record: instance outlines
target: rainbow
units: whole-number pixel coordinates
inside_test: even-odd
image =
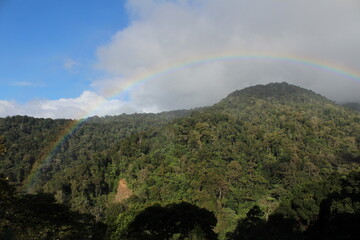
[[[42,157],[34,163],[30,172],[30,173],[23,183],[23,190],[28,193],[32,193],[35,191],[34,186],[35,188],[36,181],[40,176],[41,172],[41,168],[46,164],[50,163],[56,153],[58,153],[61,148],[74,133],[85,123],[87,119],[82,119],[80,120],[69,120],[69,121],[58,134],[54,143],[53,143],[42,152],[44,152]]]
[[[23,187],[27,192],[31,192],[40,174],[40,170],[43,165],[51,162],[52,158],[66,142],[86,121],[107,100],[118,96],[125,92],[129,92],[134,89],[146,83],[162,77],[168,75],[187,69],[218,62],[232,62],[236,61],[257,62],[277,62],[291,64],[334,74],[342,78],[348,79],[360,82],[360,72],[345,67],[334,63],[318,59],[311,59],[293,56],[269,55],[248,54],[246,55],[233,55],[211,56],[185,61],[183,63],[164,66],[132,77],[125,81],[120,87],[109,93],[107,97],[100,101],[78,121],[73,121],[64,128],[59,134],[56,141],[51,145],[42,158],[35,162],[29,175],[24,181]]]

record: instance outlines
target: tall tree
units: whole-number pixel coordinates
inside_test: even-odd
[[[159,240],[167,240],[171,239],[175,236],[180,240],[187,239],[194,234],[199,239],[216,240],[217,236],[213,231],[217,221],[214,214],[203,208],[200,208],[194,205],[184,202],[177,204],[171,204],[164,207],[157,205],[152,206],[147,208],[142,212],[136,216],[134,220],[129,224],[127,238],[130,239]]]

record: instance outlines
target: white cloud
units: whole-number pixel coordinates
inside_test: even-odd
[[[27,81],[21,81],[17,82],[13,82],[12,85],[15,86],[31,86],[36,85],[34,83]]]
[[[319,67],[315,62],[322,63],[331,68],[342,66],[354,74],[360,76],[360,49],[357,45],[360,41],[360,5],[358,0],[306,0],[302,1],[266,0],[251,1],[244,0],[128,0],[127,7],[130,17],[129,27],[120,30],[114,35],[109,43],[97,49],[98,62],[95,67],[106,71],[107,75],[113,77],[99,78],[92,82],[92,91],[85,91],[77,98],[32,101],[24,105],[5,101],[0,102],[0,116],[13,113],[45,117],[55,117],[78,118],[90,114],[94,115],[119,114],[126,112],[158,111],[194,107],[213,104],[234,90],[257,84],[264,84],[277,81],[286,81],[316,91],[336,101],[348,101],[359,100],[360,84],[360,77],[351,79]],[[79,63],[69,57],[64,62],[63,68],[73,70]],[[291,61],[290,58],[303,59],[309,62]],[[248,57],[220,58],[224,56],[254,56]],[[268,56],[276,56],[284,58],[272,58]],[[201,61],[205,59],[213,59],[210,61]]]
[[[79,119],[95,115],[103,116],[106,115],[115,115],[119,113],[134,113],[135,110],[130,103],[122,102],[118,100],[108,100],[90,91],[84,91],[78,98],[63,98],[56,100],[37,100],[25,104],[21,104],[14,102],[0,100],[0,117],[4,117],[14,115],[25,115],[46,118],[62,118]]]
[[[70,58],[68,58],[64,60],[63,65],[64,69],[68,71],[70,71],[74,70],[75,67],[80,65],[80,63]]]
[[[12,115],[16,115],[16,104],[12,102],[8,101],[0,100],[0,117],[10,116]]]
[[[100,89],[103,94],[113,94],[129,82],[135,82],[162,70],[195,60],[231,55],[253,55],[258,57],[250,59],[239,58],[231,61],[223,61],[219,59],[213,62],[190,67],[185,67],[153,79],[131,90],[130,94],[132,103],[140,109],[157,109],[164,110],[199,106],[213,103],[232,91],[251,85],[276,81],[285,81],[315,90],[334,100],[342,101],[359,99],[360,83],[332,72],[327,72],[311,64],[294,63],[286,60],[271,60],[260,56],[282,56],[290,58],[302,58],[308,61],[320,61],[331,67],[339,65],[356,70],[360,64],[360,51],[358,47],[360,40],[360,9],[357,1],[318,0],[314,1],[289,1],[277,0],[243,1],[233,0],[224,1],[214,0],[171,1],[157,0],[129,0],[128,7],[132,21],[129,27],[116,33],[109,44],[98,48],[98,67],[116,76],[112,79],[94,81],[93,86]]]

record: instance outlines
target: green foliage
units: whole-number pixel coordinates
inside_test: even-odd
[[[3,144],[3,138],[4,137],[0,136],[0,156],[4,154],[6,151],[6,149],[4,145]]]
[[[308,229],[308,239],[356,239],[360,234],[359,223],[360,225],[360,172],[351,172],[349,175],[341,179],[339,186],[340,186],[340,190],[328,195],[326,199],[320,204],[320,212],[318,220]]]
[[[239,219],[244,218],[249,210],[258,205],[264,214],[260,225],[266,226],[265,218],[277,226],[286,225],[288,230],[284,237],[304,231],[315,223],[321,211],[321,204],[329,195],[340,191],[339,178],[334,178],[330,184],[322,182],[334,172],[345,174],[358,167],[360,159],[360,114],[340,106],[313,92],[286,83],[257,86],[234,92],[214,106],[190,111],[182,111],[157,114],[139,114],[100,118],[96,117],[86,120],[54,152],[50,149],[67,126],[75,123],[69,120],[38,119],[18,116],[0,120],[0,132],[4,137],[7,154],[0,157],[0,171],[20,188],[34,169],[38,171],[34,183],[34,191],[44,191],[53,194],[58,202],[70,205],[73,210],[94,215],[96,219],[109,224],[108,237],[126,235],[127,228],[136,215],[149,206],[145,203],[159,202],[163,203],[185,201],[213,212],[219,221],[215,229],[221,239],[225,238],[226,232],[233,231]],[[125,178],[134,195],[118,205],[112,202],[119,180]],[[335,202],[331,207],[342,210],[352,206],[347,199]],[[253,225],[243,221],[242,225],[251,230]]]
[[[71,211],[65,205],[57,204],[52,195],[43,193],[32,195],[22,195],[15,193],[14,188],[11,187],[6,179],[1,177],[0,182],[0,239],[48,239],[103,239],[105,228],[102,224],[96,223],[93,217],[89,215],[81,214]]]
[[[273,211],[277,205],[274,201],[278,201],[287,196],[294,186],[312,180],[320,180],[335,170],[348,171],[357,165],[359,154],[360,125],[354,121],[359,115],[336,105],[315,93],[284,84],[270,86],[272,91],[268,91],[267,86],[248,89],[234,93],[216,105],[193,113],[188,117],[180,119],[160,129],[145,133],[136,134],[122,141],[119,150],[114,155],[122,169],[128,169],[121,174],[128,179],[138,196],[148,201],[186,200],[215,212],[219,219],[218,232],[229,231],[221,222],[234,221],[221,214],[225,208],[241,217],[256,202],[269,212]],[[323,199],[319,195],[315,203],[313,199],[303,202],[295,200],[292,204],[296,206],[289,214],[298,215],[299,224],[307,226],[319,209],[317,203]]]
[[[360,211],[360,172],[356,171],[344,176],[336,174],[331,176],[324,181],[316,182],[300,186],[294,190],[289,200],[283,202],[280,206],[267,220],[262,217],[261,210],[256,206],[248,212],[247,217],[240,220],[234,232],[228,235],[228,240],[273,239],[357,239],[359,235]]]
[[[10,179],[13,183],[21,184],[30,172],[37,159],[40,159],[44,157],[56,141],[56,135],[63,134],[62,129],[73,122],[69,120],[36,119],[24,116],[14,116],[0,119],[0,133],[5,139],[4,144],[7,150],[7,154],[1,159],[0,166],[0,172]]]
[[[195,237],[198,239],[203,239],[216,240],[217,236],[213,231],[217,221],[214,214],[203,208],[200,208],[185,202],[167,205],[163,207],[159,205],[155,205],[148,207],[135,216],[135,218],[129,223],[127,227],[125,239],[164,240],[175,238],[181,240],[188,239],[191,237]]]

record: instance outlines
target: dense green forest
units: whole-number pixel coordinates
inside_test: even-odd
[[[215,105],[199,109],[168,112],[157,114],[138,114],[89,118],[77,125],[71,136],[66,134],[75,123],[71,120],[38,119],[24,116],[7,117],[0,120],[0,143],[1,205],[0,236],[10,235],[9,239],[24,239],[16,228],[25,228],[29,236],[42,236],[34,239],[75,239],[81,233],[89,239],[279,239],[334,239],[351,239],[358,234],[360,197],[360,114],[346,107],[340,106],[311,91],[285,83],[274,83],[266,85],[259,85],[234,92]],[[2,209],[21,209],[33,205],[32,212],[18,211],[11,219],[9,212]],[[49,215],[37,211],[39,201],[49,209]],[[51,214],[61,208],[64,215]],[[58,145],[59,137],[64,139]]]

